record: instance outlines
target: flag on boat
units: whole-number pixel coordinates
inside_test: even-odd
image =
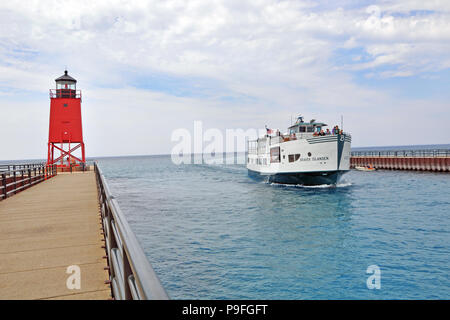
[[[267,135],[268,134],[272,134],[273,132],[274,131],[266,126]]]

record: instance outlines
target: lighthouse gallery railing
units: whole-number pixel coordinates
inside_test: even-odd
[[[134,233],[128,223],[117,202],[112,195],[100,168],[96,162],[94,165],[98,189],[98,194],[102,218],[110,276],[110,282],[112,289],[113,297],[117,300],[148,300],[152,299],[159,300],[167,300],[168,296],[159,279],[148,260]]]

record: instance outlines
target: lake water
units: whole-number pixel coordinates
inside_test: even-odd
[[[112,190],[170,297],[178,299],[450,299],[450,225],[449,221],[450,197],[450,174],[440,173],[396,171],[348,172],[336,187],[322,186],[316,187],[284,186],[269,184],[249,178],[245,165],[174,165],[169,156],[103,158],[98,160]],[[366,281],[369,276],[366,272],[369,265],[377,265],[381,271],[381,289],[368,290]]]

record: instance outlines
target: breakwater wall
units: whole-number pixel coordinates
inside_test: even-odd
[[[350,163],[352,169],[358,166],[373,166],[377,169],[402,170],[430,171],[443,172],[450,172],[450,149],[440,149],[436,150],[415,150],[363,151],[352,151]]]

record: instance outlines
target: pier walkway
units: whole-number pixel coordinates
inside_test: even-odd
[[[104,282],[109,279],[105,255],[104,242],[98,198],[96,176],[93,171],[70,173],[60,173],[54,177],[0,202],[0,299],[111,299],[111,290],[109,285]],[[78,266],[80,270],[80,288],[69,289],[66,283],[73,274],[66,269],[71,266]]]

